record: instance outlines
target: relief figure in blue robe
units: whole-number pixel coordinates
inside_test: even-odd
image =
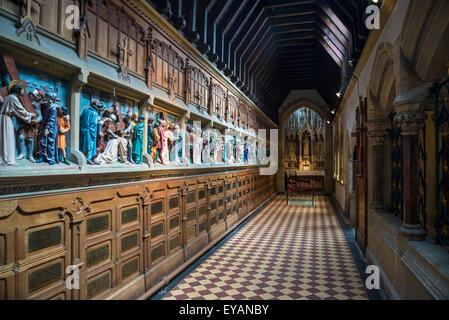
[[[93,165],[92,159],[96,156],[98,124],[100,119],[100,112],[104,109],[105,105],[101,102],[97,100],[93,100],[89,106],[85,107],[81,114],[80,125],[80,150],[86,157],[87,162],[89,165]]]

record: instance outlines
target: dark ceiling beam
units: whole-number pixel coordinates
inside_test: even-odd
[[[231,15],[231,19],[230,20],[226,22],[226,27],[224,27],[223,34],[225,34],[225,35],[230,31],[236,20],[240,15],[245,7],[248,3],[249,0],[242,0],[236,11],[230,10],[232,11],[228,14]]]

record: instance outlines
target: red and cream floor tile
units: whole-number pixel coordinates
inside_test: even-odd
[[[325,197],[317,197],[315,207],[286,206],[285,196],[280,196],[273,201],[179,283],[162,298],[179,300],[200,299],[212,300],[221,299],[234,299],[238,300],[257,299],[261,300],[270,299],[292,300],[327,299],[337,300],[358,299],[368,299],[367,295],[342,229],[329,199]]]

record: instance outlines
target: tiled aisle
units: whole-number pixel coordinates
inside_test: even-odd
[[[181,300],[196,299],[295,299],[368,299],[363,283],[334,210],[328,198],[318,196],[314,207],[286,207],[285,196],[280,196],[270,203],[266,208],[250,221],[163,297],[163,299],[177,299]]]

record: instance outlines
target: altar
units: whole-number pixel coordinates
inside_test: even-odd
[[[303,170],[285,169],[285,177],[286,185],[289,181],[296,180],[296,184],[298,188],[303,189],[308,187],[313,181],[313,190],[319,192],[324,191],[324,184],[325,170]]]

